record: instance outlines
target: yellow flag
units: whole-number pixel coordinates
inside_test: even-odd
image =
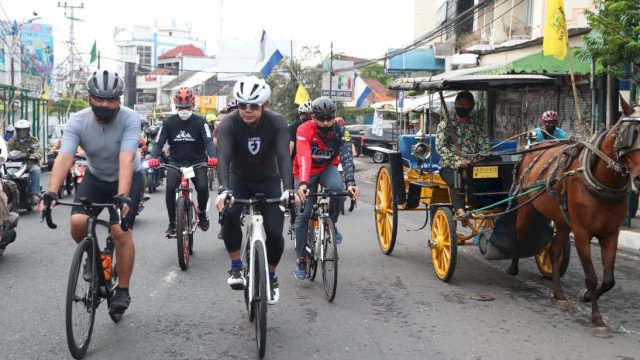
[[[544,33],[543,44],[543,55],[547,56],[551,55],[558,60],[562,60],[566,57],[568,44],[567,41],[567,31],[565,17],[563,7],[563,0],[548,0],[547,16]]]
[[[152,112],[152,120],[154,120],[154,122],[157,118],[156,109],[154,105]]]
[[[296,93],[294,103],[297,104],[301,104],[308,100],[310,100],[310,97],[307,91],[302,84],[299,84],[299,86]]]

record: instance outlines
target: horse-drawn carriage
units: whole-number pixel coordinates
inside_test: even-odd
[[[436,276],[443,281],[451,279],[456,267],[458,246],[470,245],[479,246],[481,253],[488,259],[509,259],[513,256],[512,235],[515,224],[514,210],[502,215],[506,210],[514,207],[510,192],[518,156],[513,154],[517,146],[517,140],[497,141],[492,142],[490,161],[473,163],[457,174],[466,199],[467,211],[463,218],[454,214],[450,193],[455,190],[449,188],[439,173],[440,154],[436,146],[435,134],[421,133],[399,135],[397,152],[386,150],[389,157],[389,164],[379,169],[376,182],[375,209],[376,228],[381,251],[388,255],[392,253],[397,239],[398,212],[411,210],[426,211],[425,227],[431,219],[431,236],[428,243]],[[430,122],[433,116],[429,111],[436,100],[445,105],[444,92],[455,90],[484,91],[511,89],[524,90],[533,87],[553,86],[555,82],[552,78],[535,75],[506,75],[502,76],[464,75],[437,79],[417,78],[396,80],[389,88],[396,90],[427,90],[432,105],[424,108],[422,129],[432,129]],[[518,257],[535,256],[539,270],[546,277],[551,278],[550,246],[553,230],[544,218],[535,223],[542,230],[537,232],[528,249],[520,248]],[[566,270],[569,259],[569,241],[565,246],[567,256],[562,257],[561,273]],[[442,121],[451,121],[447,107],[440,105]],[[468,220],[469,225],[462,231],[458,231],[458,219]],[[493,229],[496,222],[505,224],[493,235]],[[440,94],[439,99],[432,99],[436,93]]]
[[[399,211],[421,210],[427,213],[424,227],[431,218],[431,236],[428,242],[436,275],[442,282],[451,279],[457,262],[457,247],[461,245],[478,244],[485,258],[511,258],[512,262],[507,272],[512,275],[518,274],[518,258],[535,256],[538,267],[544,276],[552,279],[553,296],[557,307],[564,310],[569,309],[569,303],[561,287],[560,278],[567,269],[570,251],[569,233],[574,233],[575,246],[585,275],[586,288],[580,291],[579,300],[591,303],[591,319],[594,325],[593,336],[609,337],[613,333],[603,320],[597,302],[599,297],[615,286],[614,269],[619,231],[627,210],[626,198],[629,191],[640,192],[640,113],[621,119],[610,129],[604,129],[589,139],[577,138],[517,148],[516,142],[504,141],[496,144],[493,155],[500,155],[494,162],[470,164],[456,179],[462,182],[467,206],[466,213],[457,216],[452,212],[451,191],[438,172],[438,152],[434,135],[423,133],[399,136],[398,151],[387,150],[390,164],[379,169],[377,178],[375,200],[375,218],[379,244],[383,253],[391,255],[396,241]],[[554,80],[546,76],[528,75],[483,76],[479,75],[448,75],[443,77],[403,79],[396,80],[389,88],[400,90],[428,90],[431,97],[438,91],[440,104],[445,104],[443,92],[451,90],[473,90],[524,89],[554,85]],[[591,241],[594,237],[598,240],[603,266],[603,279],[599,286],[591,255]],[[468,220],[470,224],[466,233],[457,229],[457,220]],[[430,112],[426,112],[421,129],[429,129]],[[451,121],[446,106],[442,106],[446,121]]]

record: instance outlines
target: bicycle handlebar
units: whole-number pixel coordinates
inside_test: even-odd
[[[161,165],[157,167],[157,169],[164,168],[168,169],[182,173],[182,168],[193,167],[194,169],[201,168],[213,168],[208,166],[208,164],[203,162],[204,163],[200,163],[190,166],[185,166],[181,167],[166,163]]]
[[[105,208],[114,207],[116,203],[109,203],[103,204],[97,203],[93,203],[87,199],[81,198],[79,202],[68,202],[56,200],[57,205],[68,206],[81,206],[90,212],[94,209],[99,208]],[[52,229],[56,229],[58,225],[54,223],[51,216],[51,209],[50,204],[46,204],[42,216],[42,218],[46,219],[47,226]],[[116,206],[117,214],[118,212],[119,224],[124,232],[128,231],[129,227],[122,217],[121,208]],[[130,201],[126,201],[127,205],[129,206],[131,211],[132,204]]]
[[[354,195],[350,193],[345,191],[346,192],[333,192],[326,190],[325,191],[319,192],[309,192],[307,193],[307,197],[325,198],[336,197],[350,197]],[[304,212],[306,201],[301,204],[301,210]],[[350,211],[352,211],[354,206],[355,206],[355,201],[353,201],[350,207]]]

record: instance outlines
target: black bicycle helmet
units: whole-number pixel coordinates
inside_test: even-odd
[[[312,110],[315,116],[328,116],[335,117],[336,110],[336,106],[334,102],[328,97],[320,97],[313,100],[312,105]]]
[[[95,70],[89,77],[87,81],[87,89],[90,95],[105,98],[113,98],[121,96],[124,91],[124,80],[115,72],[107,70]]]

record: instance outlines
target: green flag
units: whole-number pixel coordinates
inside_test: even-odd
[[[95,39],[90,53],[90,63],[91,63],[95,62],[97,58],[97,53],[96,42]]]

